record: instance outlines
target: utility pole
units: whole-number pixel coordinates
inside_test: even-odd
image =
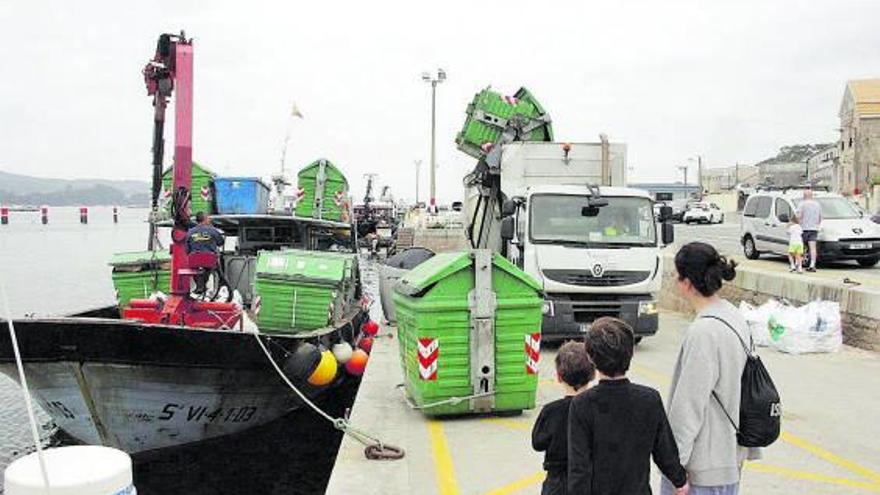
[[[420,200],[419,190],[420,178],[420,168],[423,160],[416,160],[414,161],[416,168],[416,174],[415,195],[415,200],[416,206],[417,208]]]
[[[436,213],[436,148],[435,144],[436,140],[436,88],[438,84],[444,82],[446,78],[446,72],[442,69],[438,69],[436,75],[433,75],[428,72],[422,72],[422,80],[427,83],[431,83],[431,153],[430,164],[431,168],[430,173],[430,209],[431,213]]]
[[[688,166],[686,165],[680,165],[682,166],[678,166],[678,169],[683,172],[683,182],[686,190],[688,183],[688,173],[687,175],[688,170]]]
[[[698,182],[700,198],[702,200],[703,195],[704,191],[703,184],[702,161],[702,156],[697,154],[698,170]]]

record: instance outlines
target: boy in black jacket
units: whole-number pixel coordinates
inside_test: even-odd
[[[686,470],[680,464],[677,446],[667,419],[660,395],[655,389],[629,382],[625,375],[629,367],[633,352],[634,336],[631,328],[623,321],[613,318],[603,317],[595,321],[585,337],[585,350],[598,371],[600,381],[597,385],[573,398],[570,407],[568,453],[569,464],[568,494],[611,495],[646,495],[651,493],[649,482],[651,456],[660,470],[675,486],[677,495],[685,495],[688,490]]]
[[[548,472],[542,488],[542,495],[565,495],[568,464],[567,459],[568,422],[569,408],[572,397],[585,388],[594,377],[595,370],[586,353],[582,343],[568,342],[559,348],[555,360],[557,379],[564,389],[564,397],[544,405],[532,429],[532,446],[537,451],[545,451],[543,467]]]

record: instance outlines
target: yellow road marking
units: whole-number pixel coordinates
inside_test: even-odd
[[[451,454],[449,450],[444,431],[442,422],[435,420],[429,420],[428,427],[435,467],[435,473],[438,490],[440,495],[459,495],[460,491],[455,476],[454,468]]]
[[[789,432],[784,431],[781,435],[781,439],[786,442],[802,449],[820,458],[838,466],[846,470],[871,480],[875,484],[880,488],[880,474],[853,461],[841,457]]]
[[[484,421],[508,428],[518,430],[531,431],[531,425],[527,423],[509,419],[501,418],[486,418],[482,420]]]
[[[557,380],[553,379],[543,379],[538,382],[539,385],[554,385],[558,384]]]
[[[542,471],[532,475],[488,492],[484,495],[509,495],[524,489],[543,482],[547,473]]]
[[[880,473],[876,472],[857,463],[832,453],[798,436],[786,431],[783,431],[780,438],[785,442],[808,452],[818,457],[842,468],[850,472],[872,480],[871,486],[880,486]],[[671,382],[670,376],[654,370],[645,366],[633,363],[630,368],[637,374],[642,375],[648,379],[668,386]]]
[[[880,493],[880,485],[861,481],[854,481],[849,479],[830,476],[813,472],[801,471],[773,465],[770,465],[763,462],[751,462],[744,465],[747,470],[775,475],[788,478],[804,480],[815,482],[849,487],[867,491],[874,493]]]

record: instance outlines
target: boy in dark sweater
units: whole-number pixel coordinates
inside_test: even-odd
[[[654,389],[629,382],[626,375],[633,354],[634,336],[631,328],[623,321],[613,318],[603,317],[595,321],[585,337],[585,350],[598,371],[599,384],[572,398],[569,415],[568,468],[568,493],[596,495],[647,495],[651,493],[649,482],[651,456],[660,470],[675,486],[677,495],[686,495],[688,490],[686,470],[680,464],[678,451],[659,393]]]
[[[559,348],[555,360],[557,379],[564,389],[564,397],[544,405],[532,429],[532,445],[535,450],[545,452],[543,467],[548,472],[542,488],[542,495],[565,495],[568,464],[567,459],[568,423],[569,409],[572,397],[584,389],[594,379],[595,369],[587,356],[582,343],[568,342]]]

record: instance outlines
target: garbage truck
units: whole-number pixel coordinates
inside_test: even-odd
[[[473,248],[488,248],[500,253],[540,283],[544,294],[542,340],[557,341],[581,337],[595,320],[606,315],[627,321],[634,329],[637,342],[658,330],[657,296],[662,282],[663,259],[661,249],[673,241],[673,226],[667,221],[671,208],[661,208],[660,219],[655,218],[652,199],[646,191],[627,187],[626,144],[612,143],[602,134],[599,142],[577,143],[553,142],[549,116],[524,88],[513,97],[503,97],[488,89],[478,94],[468,110],[468,119],[457,139],[459,149],[479,159],[476,168],[464,179],[466,233]]]

